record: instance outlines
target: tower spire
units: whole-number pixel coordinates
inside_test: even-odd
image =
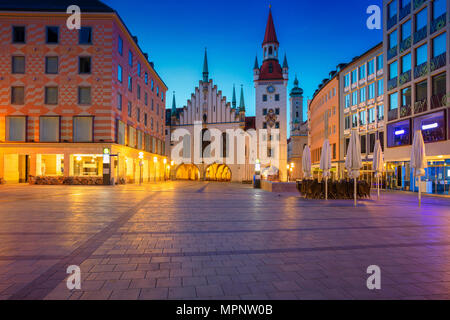
[[[204,60],[203,67],[203,82],[208,82],[209,75],[208,66],[207,53],[207,49],[205,48]]]
[[[173,98],[172,105],[171,114],[172,116],[176,116],[176,110],[177,112],[176,107],[175,92],[174,90],[173,93]]]
[[[271,7],[269,7],[269,14],[267,23],[266,28],[265,35],[263,43],[263,47],[265,44],[272,43],[279,44],[276,34],[273,19],[271,9]]]
[[[239,112],[245,112],[245,105],[244,98],[243,85],[241,85],[240,99]]]
[[[232,102],[232,106],[235,110],[237,105],[236,96],[235,85],[233,83],[233,91]]]
[[[288,68],[288,66],[287,57],[285,53],[284,58],[283,64],[282,68]]]
[[[257,55],[255,57],[254,67],[254,71],[256,69],[259,69],[259,65]]]

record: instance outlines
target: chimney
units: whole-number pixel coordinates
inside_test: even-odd
[[[132,37],[136,44],[138,44],[138,37],[136,36],[132,36]]]

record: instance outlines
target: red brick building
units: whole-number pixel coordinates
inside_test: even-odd
[[[144,180],[160,180],[165,174],[164,142],[166,86],[145,53],[139,47],[137,38],[131,34],[117,12],[99,1],[58,1],[56,6],[50,1],[40,1],[34,6],[26,2],[17,1],[10,4],[0,4],[0,177],[7,182],[25,182],[30,175],[102,176],[102,153],[104,148],[109,148],[112,154],[119,154],[112,163],[112,176],[136,181],[142,172]],[[81,29],[69,30],[65,24],[70,15],[66,13],[67,6],[79,4],[81,11]],[[139,151],[145,154],[141,169],[139,165]]]

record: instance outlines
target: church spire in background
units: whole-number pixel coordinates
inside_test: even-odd
[[[245,112],[245,104],[244,100],[243,85],[241,85],[240,100],[239,108],[239,112]]]
[[[209,74],[208,68],[207,51],[205,47],[204,61],[203,66],[203,82],[208,82]]]
[[[236,95],[235,86],[233,83],[233,89],[232,104],[232,108],[236,109],[237,105]]]

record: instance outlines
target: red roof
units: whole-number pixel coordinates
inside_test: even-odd
[[[268,43],[274,43],[279,44],[277,38],[273,21],[271,10],[269,10],[269,14],[266,28],[265,35],[263,43],[263,46]]]
[[[283,77],[282,68],[277,59],[269,59],[264,61],[260,69],[259,81],[260,80],[279,80],[283,79]],[[272,65],[272,72],[270,72],[271,67],[269,66]]]

